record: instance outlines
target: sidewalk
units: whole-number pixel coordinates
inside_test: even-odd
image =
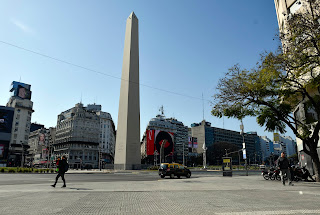
[[[263,214],[320,214],[320,183],[297,183],[293,186],[283,186],[279,181],[266,181],[261,176],[211,177],[202,177],[196,176],[189,179],[160,179],[152,181],[124,181],[102,182],[68,182],[67,188],[51,188],[49,184],[7,185],[0,186],[0,214],[73,214],[77,215],[88,214],[158,214],[226,214],[230,215],[239,214],[246,214],[250,215]]]

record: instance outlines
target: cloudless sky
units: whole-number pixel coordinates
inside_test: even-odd
[[[102,111],[110,112],[117,127],[120,86],[120,80],[109,76],[121,77],[126,19],[133,10],[139,19],[140,83],[152,87],[187,95],[183,96],[169,93],[144,86],[140,86],[141,135],[145,129],[150,119],[159,114],[159,109],[163,104],[166,117],[174,117],[188,126],[195,122],[200,122],[203,117],[201,96],[203,92],[204,102],[204,118],[214,126],[239,131],[240,121],[233,119],[218,119],[210,115],[212,96],[218,81],[230,67],[238,63],[243,68],[251,69],[259,59],[259,54],[265,51],[275,51],[279,43],[275,38],[278,28],[274,2],[253,0],[231,1],[205,0],[199,1],[183,0],[167,1],[131,0],[68,1],[2,0],[0,10],[0,104],[5,106],[10,96],[9,90],[11,82],[20,80],[24,83],[31,84],[33,107],[35,111],[32,116],[32,121],[43,124],[47,127],[56,126],[57,115],[73,106],[81,100],[85,105],[95,103],[102,105]],[[273,135],[257,125],[255,118],[245,118],[244,123],[245,131],[257,131],[260,136],[267,135],[270,139]],[[103,75],[37,55],[3,43],[8,43],[103,73],[108,75]],[[295,137],[290,130],[286,135]]]

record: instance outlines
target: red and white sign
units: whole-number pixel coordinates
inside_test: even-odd
[[[154,143],[155,131],[153,130],[147,130],[146,134],[147,136],[147,155],[153,155],[154,153]]]

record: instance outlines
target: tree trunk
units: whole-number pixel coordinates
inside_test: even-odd
[[[320,182],[320,162],[319,157],[317,152],[317,148],[310,150],[310,155],[312,159],[314,167],[314,169],[317,183],[318,182]]]

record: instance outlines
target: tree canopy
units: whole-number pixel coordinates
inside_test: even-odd
[[[316,171],[319,179],[320,163],[317,150],[320,126],[319,122],[320,112],[320,29],[319,24],[320,18],[319,1],[310,2],[311,7],[306,7],[303,13],[296,14],[292,15],[279,35],[282,44],[276,52],[263,53],[260,60],[255,67],[249,70],[241,68],[238,64],[230,68],[223,78],[219,80],[217,87],[218,93],[214,95],[212,115],[219,117],[224,116],[241,119],[247,116],[255,116],[259,125],[265,127],[267,131],[278,131],[285,134],[287,128],[291,129],[298,138],[302,140],[305,153],[312,156],[313,161],[317,163]]]

